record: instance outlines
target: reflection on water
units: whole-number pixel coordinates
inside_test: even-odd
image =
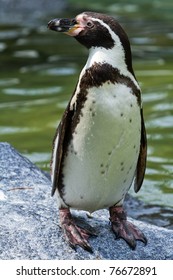
[[[1,22],[0,27],[0,108],[1,112],[0,123],[0,140],[9,142],[44,170],[49,170],[50,152],[55,129],[73,91],[80,71],[83,66],[87,56],[87,51],[74,40],[62,34],[58,34],[48,31],[46,25],[51,18],[62,15],[52,13],[48,15],[44,14],[37,22],[33,29],[33,24],[23,25],[20,21],[15,24]],[[144,113],[146,122],[148,141],[148,159],[146,177],[142,190],[136,196],[149,203],[156,205],[152,212],[147,208],[142,218],[148,217],[148,221],[154,219],[158,216],[158,225],[170,227],[172,217],[173,197],[173,152],[172,148],[173,134],[173,62],[172,58],[173,52],[173,35],[172,26],[173,2],[168,0],[162,1],[137,1],[133,0],[130,5],[123,1],[107,1],[105,6],[105,1],[88,1],[80,6],[110,13],[117,17],[127,31],[131,40],[134,59],[134,68],[143,92]],[[67,16],[74,16],[74,12],[68,10],[61,14]],[[166,206],[167,211],[160,208],[162,205]],[[71,0],[70,3],[77,2]],[[130,191],[134,195],[133,190]],[[147,13],[142,12],[147,10]]]
[[[57,94],[61,91],[61,87],[59,87],[53,86],[55,87],[39,88],[29,88],[31,89],[25,88],[5,88],[2,92],[8,95],[20,95],[33,96],[37,96],[47,94]]]

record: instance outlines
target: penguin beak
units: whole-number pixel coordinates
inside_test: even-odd
[[[54,19],[48,22],[48,27],[51,31],[52,30],[59,32],[62,32],[68,35],[72,36],[76,36],[81,30],[79,23],[75,20],[77,19],[70,19],[65,18],[61,19]]]

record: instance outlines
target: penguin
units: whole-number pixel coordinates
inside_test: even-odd
[[[111,227],[116,237],[124,239],[131,248],[135,249],[137,239],[147,244],[147,239],[140,229],[127,220],[127,214],[123,206],[124,198],[133,182],[135,192],[139,191],[143,182],[146,166],[147,143],[140,88],[133,71],[131,49],[128,37],[121,26],[114,17],[96,12],[84,12],[71,19],[63,18],[52,19],[48,24],[49,29],[67,34],[73,37],[81,44],[89,50],[89,55],[86,63],[79,76],[78,82],[57,129],[54,140],[51,164],[52,190],[52,195],[56,195],[58,203],[60,223],[66,239],[71,247],[75,249],[79,246],[92,253],[92,248],[89,243],[89,237],[94,234],[89,230],[81,227],[76,223],[70,210],[74,209],[87,211],[91,213],[100,209],[109,209]]]

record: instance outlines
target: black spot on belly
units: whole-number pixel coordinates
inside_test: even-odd
[[[127,170],[127,175],[129,175],[129,174],[132,169],[133,165],[131,166],[130,167],[128,171]]]
[[[132,119],[129,119],[129,122],[132,123]]]
[[[121,171],[124,171],[124,162],[122,162],[120,163]]]
[[[122,113],[120,115],[122,118],[124,114]]]

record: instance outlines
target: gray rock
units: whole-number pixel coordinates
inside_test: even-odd
[[[134,220],[133,223],[140,227],[148,238],[148,243],[146,247],[142,242],[138,242],[137,247],[135,251],[131,250],[123,240],[116,240],[110,228],[107,209],[95,212],[92,218],[87,217],[86,213],[82,211],[73,211],[75,215],[79,216],[96,229],[98,236],[90,239],[90,243],[95,251],[91,254],[79,248],[75,251],[68,246],[63,237],[58,221],[58,212],[55,199],[50,196],[51,188],[51,183],[49,178],[31,162],[26,158],[21,155],[12,147],[7,143],[0,143],[0,259],[88,259],[124,259],[128,260],[155,259],[173,259],[173,231],[158,227]]]

